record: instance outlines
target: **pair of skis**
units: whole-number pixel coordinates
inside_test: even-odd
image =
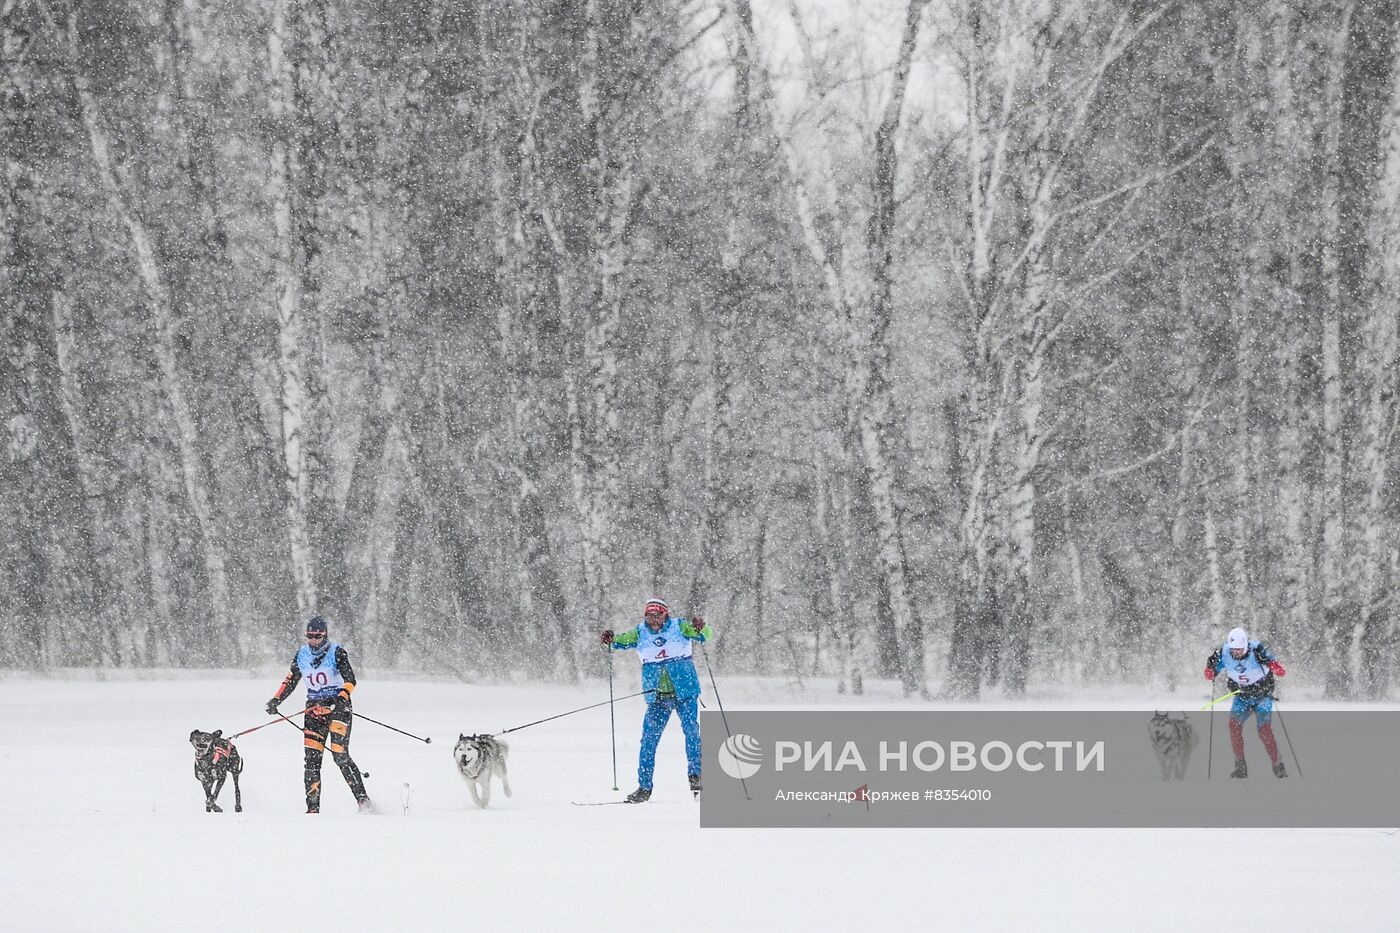
[[[630,802],[626,800],[612,800],[610,801],[602,801],[586,802],[570,801],[573,806],[590,806],[613,805],[628,805]],[[698,801],[700,798],[700,792],[694,792],[694,798]]]

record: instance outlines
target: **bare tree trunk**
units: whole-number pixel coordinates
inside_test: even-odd
[[[1194,452],[1192,444],[1194,424],[1189,420],[1182,428],[1180,439],[1180,460],[1177,471],[1174,507],[1170,529],[1173,563],[1169,576],[1168,613],[1167,624],[1169,632],[1175,633],[1167,639],[1172,657],[1178,657],[1187,644],[1193,641],[1194,632],[1187,614],[1187,590],[1193,567],[1197,566],[1187,547],[1188,504],[1194,491],[1191,482]],[[1195,372],[1192,384],[1199,380],[1200,374]]]
[[[815,444],[812,451],[815,484],[811,524],[820,584],[819,604],[834,633],[839,662],[838,692],[863,696],[863,675],[858,656],[861,644],[860,631],[853,601],[849,562],[856,549],[850,535],[849,490],[838,490],[841,473],[834,478],[825,445]],[[824,426],[815,423],[813,430],[819,438]],[[815,406],[812,413],[817,417]]]
[[[530,355],[536,335],[527,331],[528,321],[538,319],[538,299],[525,260],[533,248],[526,237],[523,213],[531,201],[524,178],[509,180],[498,170],[495,177],[498,211],[496,248],[501,271],[499,283],[504,298],[497,310],[498,347],[508,379],[508,438],[505,471],[515,479],[511,503],[513,560],[520,617],[534,625],[537,642],[531,657],[555,659],[562,647],[561,625],[568,611],[549,541],[546,511],[539,486],[541,453],[531,441],[539,432]],[[524,134],[524,145],[529,145],[534,131]],[[521,164],[529,164],[525,154]]]
[[[793,187],[798,218],[809,256],[821,272],[827,303],[846,335],[846,393],[848,418],[864,469],[867,496],[875,521],[881,579],[893,624],[889,630],[900,639],[894,653],[900,679],[906,693],[926,690],[923,632],[913,608],[902,537],[903,507],[896,485],[892,438],[900,430],[890,385],[893,253],[896,209],[897,151],[895,141],[902,114],[921,17],[928,0],[909,0],[889,96],[876,135],[871,178],[873,202],[866,238],[870,282],[862,287],[850,281],[851,272],[830,257],[817,230],[807,188],[801,179],[790,141],[779,125],[766,69],[755,67],[752,74],[762,85],[758,94],[788,165],[788,179]],[[739,0],[736,6],[741,42],[747,44],[749,61],[758,61],[748,0]]]
[[[726,520],[730,509],[730,498],[724,489],[731,450],[733,409],[732,402],[734,383],[732,357],[735,351],[734,330],[737,322],[736,307],[740,301],[739,295],[728,290],[738,288],[737,276],[726,268],[724,276],[729,288],[719,299],[723,309],[711,333],[711,356],[709,370],[711,402],[707,415],[707,434],[702,491],[703,510],[697,537],[697,551],[686,604],[691,614],[703,614],[708,600],[717,551],[722,544]]]
[[[1342,223],[1341,152],[1344,83],[1348,43],[1355,2],[1344,5],[1340,23],[1333,28],[1331,45],[1326,50],[1325,110],[1322,137],[1326,180],[1322,190],[1320,231],[1322,290],[1321,329],[1322,431],[1323,462],[1318,492],[1318,506],[1321,516],[1317,594],[1323,633],[1336,627],[1348,595],[1344,572],[1347,518],[1347,451],[1343,444],[1343,418],[1342,334],[1344,317],[1341,260]],[[1310,629],[1318,631],[1315,621]]]
[[[1307,144],[1300,133],[1292,66],[1301,57],[1295,14],[1289,1],[1273,4],[1268,23],[1267,97],[1271,130],[1269,190],[1264,194],[1259,236],[1272,245],[1266,270],[1259,270],[1261,283],[1267,283],[1267,305],[1280,324],[1275,339],[1281,339],[1278,389],[1287,402],[1278,416],[1277,462],[1278,508],[1282,533],[1279,569],[1281,596],[1281,625],[1285,643],[1291,644],[1310,624],[1310,549],[1305,537],[1308,523],[1303,434],[1308,416],[1304,400],[1302,364],[1311,334],[1304,321],[1300,298],[1300,251],[1295,195],[1301,179],[1300,153]]]
[[[1008,614],[1001,655],[1005,689],[1010,696],[1023,696],[1030,663],[1031,631],[1035,608],[1036,575],[1035,482],[1045,437],[1041,424],[1046,392],[1046,368],[1052,341],[1046,323],[1049,279],[1048,263],[1043,251],[1050,224],[1050,187],[1054,182],[1054,173],[1044,164],[1034,165],[1030,188],[1036,192],[1030,208],[1030,237],[1028,269],[1020,316],[1022,349],[1019,398],[1020,429],[1017,434],[1014,472],[1010,488],[1009,545],[1010,564]]]
[[[87,422],[87,408],[78,382],[75,337],[71,311],[71,299],[64,291],[54,291],[51,304],[59,385],[59,398],[73,446],[73,461],[87,515],[87,524],[82,535],[86,551],[92,562],[91,588],[93,631],[88,634],[98,662],[104,666],[119,665],[122,660],[117,637],[122,615],[118,602],[120,592],[112,547],[117,543],[105,515],[105,507],[108,497],[103,478],[111,473],[112,468],[101,461]]]
[[[1361,618],[1348,625],[1339,619],[1331,672],[1336,679],[1329,678],[1329,694],[1345,696],[1357,688],[1370,695],[1381,676],[1376,662],[1388,652],[1380,650],[1390,639],[1387,622],[1390,614],[1375,606],[1388,545],[1383,532],[1393,526],[1386,509],[1387,483],[1391,468],[1390,454],[1396,429],[1396,362],[1400,349],[1396,318],[1400,313],[1400,205],[1400,42],[1394,52],[1389,106],[1384,115],[1381,134],[1381,166],[1373,235],[1375,287],[1363,324],[1362,371],[1366,374],[1367,392],[1361,417],[1361,450],[1358,459],[1359,477],[1364,491],[1358,518],[1362,533],[1357,555]],[[1359,675],[1359,685],[1342,673],[1355,670]]]
[[[731,501],[724,488],[731,456],[734,379],[738,317],[749,301],[740,267],[742,258],[753,248],[756,234],[748,209],[746,183],[751,180],[747,173],[764,156],[758,118],[754,114],[755,69],[762,67],[753,44],[752,12],[745,1],[734,8],[736,32],[732,55],[735,77],[732,132],[735,150],[729,153],[725,195],[728,218],[725,243],[720,248],[719,292],[714,325],[709,331],[710,363],[708,373],[710,404],[706,414],[706,439],[701,498],[702,512],[697,534],[697,549],[686,603],[691,613],[702,614],[708,601],[717,550],[721,547]]]
[[[179,454],[185,491],[197,523],[215,631],[224,648],[226,661],[242,663],[243,650],[240,632],[231,619],[233,610],[221,533],[217,526],[210,483],[204,461],[194,413],[186,398],[179,373],[175,339],[176,323],[160,266],[145,225],[132,206],[134,196],[124,167],[112,160],[107,132],[102,126],[98,106],[78,65],[80,60],[76,34],[76,21],[69,19],[68,38],[73,83],[78,96],[93,159],[111,207],[129,235],[129,244],[140,282],[146,294],[155,334],[153,345],[163,394],[174,423],[174,441]]]
[[[892,441],[900,430],[890,382],[891,357],[890,330],[893,313],[893,254],[896,206],[897,153],[895,144],[923,11],[929,0],[910,0],[888,102],[876,136],[873,178],[874,208],[869,222],[867,246],[872,267],[869,336],[865,343],[867,372],[863,380],[865,396],[859,400],[859,432],[871,502],[875,513],[880,560],[890,600],[894,626],[900,637],[900,677],[905,693],[927,692],[922,625],[914,609],[903,540],[903,505],[895,484]]]
[[[282,458],[286,496],[290,557],[298,614],[304,617],[316,611],[317,591],[310,531],[312,479],[307,450],[310,411],[304,345],[300,268],[305,260],[299,253],[297,238],[296,173],[295,47],[294,24],[288,17],[288,0],[273,0],[268,38],[269,54],[269,110],[274,125],[268,189],[274,220],[273,244],[278,330],[278,367],[281,379]]]
[[[1209,490],[1202,486],[1202,493],[1204,506],[1203,539],[1210,592],[1209,597],[1209,615],[1213,632],[1217,636],[1226,629],[1226,605],[1221,558],[1215,519],[1215,509],[1210,499]]]

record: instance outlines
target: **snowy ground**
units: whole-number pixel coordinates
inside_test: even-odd
[[[673,724],[660,749],[656,797],[644,807],[574,807],[569,801],[613,799],[606,706],[510,735],[513,799],[496,792],[489,811],[473,808],[450,760],[458,732],[494,732],[606,698],[606,687],[472,686],[407,678],[365,679],[355,697],[357,711],[433,738],[426,746],[360,720],[351,743],[381,814],[361,817],[327,756],[325,811],[317,818],[302,814],[300,734],[282,724],[242,738],[245,813],[233,814],[231,783],[221,799],[228,813],[205,814],[187,739],[190,728],[237,730],[264,722],[262,707],[281,676],[271,670],[256,679],[238,672],[147,674],[145,679],[40,678],[0,674],[0,931],[273,931],[324,925],[346,930],[1068,930],[1201,930],[1239,921],[1258,930],[1400,929],[1400,835],[1394,830],[699,830],[697,805],[686,792],[679,728]],[[774,681],[720,685],[731,708],[902,707],[892,693],[853,701],[811,684],[802,691]],[[1186,708],[1193,699],[1123,695],[1067,696],[1040,703],[1060,708]],[[619,705],[619,787],[631,790],[642,706],[635,698]]]

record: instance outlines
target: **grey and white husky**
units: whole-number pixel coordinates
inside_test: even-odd
[[[1148,732],[1152,748],[1162,772],[1162,780],[1183,780],[1194,748],[1199,740],[1192,725],[1186,718],[1174,719],[1164,712],[1155,712],[1149,724]]]
[[[491,790],[491,779],[493,775],[499,777],[507,797],[512,796],[507,775],[506,759],[509,749],[505,743],[488,735],[460,735],[453,754],[457,770],[467,784],[473,801],[478,807],[485,808],[489,805]]]

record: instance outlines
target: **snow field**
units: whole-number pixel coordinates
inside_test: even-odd
[[[281,677],[279,673],[156,672],[147,680],[52,679],[10,674],[0,681],[0,931],[269,931],[330,925],[343,930],[969,930],[1182,930],[1207,928],[1247,916],[1251,927],[1271,931],[1400,929],[1400,837],[1395,830],[699,830],[697,805],[687,794],[680,727],[673,721],[661,743],[654,800],[638,807],[575,807],[569,802],[613,799],[633,789],[642,700],[618,703],[618,793],[613,793],[607,706],[509,734],[512,799],[495,786],[489,810],[474,808],[450,758],[458,732],[496,732],[604,699],[607,686],[483,686],[366,676],[355,694],[356,711],[434,740],[428,746],[359,720],[350,743],[380,814],[361,817],[328,754],[323,766],[323,814],[303,814],[300,731],[281,723],[240,738],[245,813],[234,815],[231,780],[219,798],[225,814],[205,814],[186,736],[194,728],[231,733],[268,721],[261,708]],[[722,685],[731,708],[796,708],[793,690],[773,681]],[[815,685],[796,697],[804,707],[902,708],[898,698],[844,699]],[[1056,704],[1061,708],[1123,707],[1081,697]],[[1191,699],[1156,697],[1159,707],[1183,708]]]

